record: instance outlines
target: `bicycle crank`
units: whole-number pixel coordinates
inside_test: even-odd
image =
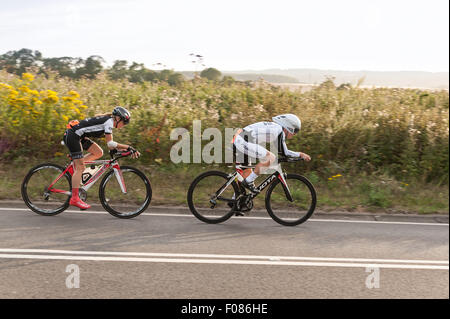
[[[239,202],[240,206],[240,211],[245,212],[246,212],[250,211],[253,207],[253,201],[251,195],[247,195],[247,196],[242,197]]]
[[[86,190],[82,189],[83,188],[79,188],[79,198],[84,202],[85,202],[87,198],[87,194]]]

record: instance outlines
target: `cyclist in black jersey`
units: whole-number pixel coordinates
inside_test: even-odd
[[[74,162],[75,169],[72,178],[72,196],[70,200],[70,205],[76,206],[83,210],[90,208],[91,206],[83,202],[79,197],[79,188],[82,174],[85,169],[84,161],[93,161],[103,156],[103,151],[101,147],[90,139],[90,137],[98,138],[104,136],[106,140],[109,149],[128,150],[134,150],[131,146],[113,141],[112,132],[113,128],[119,129],[130,122],[131,114],[125,107],[118,106],[114,108],[111,114],[104,114],[78,121],[71,121],[68,125],[64,135],[64,142],[67,147]],[[137,150],[131,157],[138,158],[141,154]],[[89,152],[89,155],[85,157],[83,155],[83,150]]]

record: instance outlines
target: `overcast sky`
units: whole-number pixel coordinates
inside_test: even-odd
[[[0,0],[0,54],[25,48],[41,51],[45,57],[69,56],[86,58],[91,55],[101,55],[110,66],[114,60],[121,59],[143,63],[149,68],[153,68],[155,63],[161,63],[174,70],[202,70],[202,66],[192,63],[191,53],[203,55],[205,66],[218,68],[222,71],[277,68],[309,68],[345,70],[399,71],[404,70],[440,72],[449,70],[449,0],[274,0],[270,1],[260,0],[163,0],[159,1],[79,0],[18,0],[10,1]]]

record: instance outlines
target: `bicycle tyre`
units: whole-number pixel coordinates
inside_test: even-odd
[[[59,207],[55,209],[50,211],[39,207],[34,204],[33,203],[28,193],[28,184],[32,176],[36,173],[43,169],[47,168],[51,168],[56,170],[61,173],[66,169],[56,164],[50,163],[44,163],[36,166],[30,169],[26,176],[25,176],[21,185],[21,192],[22,198],[27,206],[34,212],[40,215],[45,216],[53,216],[58,214],[66,210],[69,206],[70,196],[68,196],[66,201]],[[65,178],[67,181],[69,190],[70,192],[72,188],[71,183],[71,176],[67,173],[61,178]]]
[[[275,187],[281,183],[280,179],[278,179],[270,185],[266,193],[265,202],[267,211],[273,220],[282,225],[287,226],[295,226],[303,223],[311,217],[314,212],[316,206],[317,200],[317,195],[313,185],[306,177],[300,175],[294,174],[287,174],[286,180],[288,181],[294,179],[299,180],[306,185],[310,193],[311,197],[311,202],[307,212],[303,217],[289,221],[286,220],[278,216],[276,212],[272,208],[271,201],[271,197]]]
[[[231,209],[222,216],[216,218],[212,218],[204,215],[195,207],[193,199],[193,195],[195,188],[201,180],[211,176],[216,176],[220,177],[224,179],[224,184],[228,180],[229,176],[225,173],[220,171],[208,171],[197,176],[191,184],[188,191],[187,196],[188,205],[193,215],[198,219],[206,223],[215,224],[223,222],[227,220],[232,217],[235,212]],[[231,185],[232,185],[235,194],[239,194],[239,188],[234,180]]]
[[[130,213],[122,213],[116,210],[110,206],[106,197],[105,189],[110,178],[112,178],[114,174],[114,170],[112,169],[104,176],[99,186],[99,198],[102,205],[105,210],[112,215],[118,218],[127,219],[136,217],[146,210],[150,203],[152,198],[152,191],[151,184],[149,180],[144,173],[136,168],[129,166],[121,166],[120,169],[123,172],[131,171],[141,178],[145,185],[146,189],[146,194],[144,202],[139,208],[139,209]]]

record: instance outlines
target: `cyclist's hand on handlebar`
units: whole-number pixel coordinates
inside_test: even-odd
[[[134,160],[135,159],[139,158],[141,154],[140,153],[140,152],[136,150],[131,156]]]
[[[300,152],[300,156],[299,157],[304,160],[306,161],[310,161],[311,159],[311,158],[308,154]]]
[[[139,154],[141,153],[132,147],[130,145],[127,150],[128,151],[132,151],[131,158],[135,159],[139,158],[141,154]]]

